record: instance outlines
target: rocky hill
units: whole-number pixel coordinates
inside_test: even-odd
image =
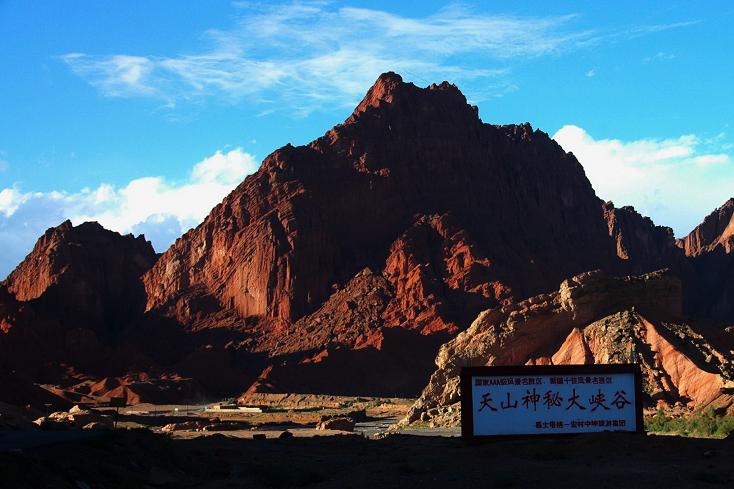
[[[455,330],[457,321],[469,319],[479,310],[464,305],[488,306],[513,296],[522,297],[548,289],[566,276],[593,268],[623,269],[620,262],[630,260],[648,268],[645,253],[664,255],[671,252],[672,234],[649,243],[638,243],[638,234],[656,234],[656,228],[628,208],[615,211],[598,200],[578,161],[542,132],[525,125],[497,126],[483,123],[456,87],[445,82],[422,89],[403,81],[397,74],[383,74],[348,119],[305,147],[286,146],[267,157],[258,172],[245,180],[196,228],[179,239],[144,277],[148,298],[147,309],[175,318],[188,328],[214,327],[209,308],[223,309],[240,318],[259,317],[293,322],[315,311],[338,289],[365,267],[385,271],[393,287],[402,288],[400,295],[413,295],[412,300],[392,307],[395,325],[404,324],[413,305],[432,293],[448,308],[439,318],[420,322],[432,331]],[[448,301],[447,291],[462,297]]]

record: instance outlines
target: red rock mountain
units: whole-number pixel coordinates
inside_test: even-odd
[[[24,310],[28,319],[2,319],[2,331],[38,332],[38,326],[20,328],[20,324],[48,324],[38,340],[79,329],[78,337],[107,355],[104,369],[89,358],[72,357],[71,366],[91,377],[76,393],[97,392],[99,388],[138,389],[127,396],[139,399],[156,377],[169,383],[193,382],[211,394],[278,391],[394,395],[419,393],[431,371],[438,346],[466,328],[483,309],[500,307],[555,288],[566,278],[596,268],[620,276],[670,267],[686,277],[696,275],[693,266],[675,243],[670,228],[656,226],[627,206],[620,209],[599,200],[575,157],[530,124],[501,126],[484,123],[459,90],[447,82],[420,89],[393,73],[382,74],[350,117],[305,147],[287,145],[273,153],[198,225],[157,258],[144,238],[123,237],[90,223],[73,228],[68,222],[48,232],[5,283],[8,311]],[[202,391],[187,384],[186,393]]]
[[[435,334],[442,341],[466,327],[480,310],[556,287],[566,277],[595,267],[621,273],[655,269],[679,254],[669,229],[657,227],[630,208],[616,209],[597,198],[578,161],[542,132],[525,125],[499,126],[483,123],[458,89],[446,82],[423,89],[402,81],[395,73],[385,73],[377,81],[350,117],[315,141],[303,147],[286,146],[273,153],[196,228],[179,239],[144,276],[148,312],[175,320],[184,330],[237,329],[248,338],[237,347],[266,353],[271,359],[264,377],[276,375],[286,361],[288,374],[279,379],[296,378],[293,364],[335,364],[310,377],[327,379],[343,370],[333,353],[338,350],[392,350],[384,341],[388,328],[414,332],[412,341],[402,337],[398,352]],[[366,267],[376,283],[370,286],[381,291],[371,303],[364,305],[358,277]],[[418,371],[430,366],[430,358],[415,358]],[[354,301],[340,302],[341,295],[354,295]],[[269,384],[262,377],[257,385]]]
[[[613,255],[600,214],[600,206],[577,161],[541,132],[532,130],[529,125],[500,127],[483,124],[458,89],[446,83],[423,89],[404,83],[397,74],[382,75],[349,119],[306,147],[287,146],[268,156],[257,173],[248,178],[214,210],[200,226],[177,242],[145,277],[149,310],[161,311],[194,328],[211,323],[207,306],[226,309],[240,317],[260,316],[292,322],[316,310],[332,294],[334,285],[344,284],[365,266],[382,269],[392,249],[391,278],[395,286],[423,286],[437,280],[461,294],[476,294],[490,302],[500,300],[510,292],[504,287],[471,291],[472,284],[459,284],[459,273],[471,279],[482,274],[476,285],[494,282],[509,284],[522,296],[548,286],[572,272],[589,268],[593,264],[613,264]],[[451,236],[442,236],[438,218],[449,220],[474,244],[473,255],[457,250],[453,268],[449,269],[444,251]],[[405,256],[404,247],[417,248],[424,256]],[[543,243],[564,242],[566,246],[543,247]],[[436,329],[454,327],[448,323]]]

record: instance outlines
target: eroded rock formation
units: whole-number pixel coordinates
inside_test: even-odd
[[[644,374],[644,389],[651,401],[673,402],[682,401],[701,407],[717,402],[727,404],[732,402],[734,371],[734,352],[718,351],[688,326],[681,324],[682,293],[680,280],[668,271],[660,271],[639,276],[612,278],[598,271],[581,274],[564,281],[557,292],[535,296],[518,303],[482,312],[468,330],[442,346],[436,360],[437,368],[420,397],[405,419],[406,423],[433,420],[434,424],[458,421],[459,373],[462,366],[542,364],[580,364],[638,362]]]
[[[282,148],[266,158],[258,172],[249,177],[212,212],[200,226],[183,236],[144,277],[148,298],[147,308],[175,318],[189,328],[209,326],[211,308],[228,310],[240,317],[262,316],[294,322],[319,308],[333,292],[333,284],[345,284],[365,266],[378,270],[390,252],[393,256],[386,271],[406,303],[401,306],[407,318],[414,301],[422,311],[432,291],[422,292],[412,286],[439,279],[446,287],[483,297],[484,307],[509,296],[510,290],[521,297],[547,288],[571,274],[599,266],[613,267],[617,261],[599,201],[575,158],[564,151],[544,133],[525,126],[495,126],[483,123],[455,86],[445,83],[421,89],[391,73],[382,75],[350,118],[307,146]],[[424,274],[416,267],[432,267]],[[422,328],[445,327],[426,323]],[[400,310],[392,314],[399,322]]]

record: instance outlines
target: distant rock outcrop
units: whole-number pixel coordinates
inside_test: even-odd
[[[655,225],[650,218],[642,216],[629,206],[616,208],[610,201],[603,205],[604,216],[608,226],[609,236],[614,240],[617,256],[628,264],[627,273],[639,273],[653,269],[669,267],[679,261],[681,257],[680,251],[675,245],[672,228]]]
[[[703,222],[685,237],[677,241],[678,247],[685,251],[687,268],[683,273],[686,283],[686,309],[689,316],[719,323],[731,323],[734,319],[734,256],[734,198],[729,200],[705,218]]]
[[[685,237],[677,241],[677,245],[684,250],[687,256],[698,256],[704,253],[710,252],[720,246],[725,253],[730,253],[734,245],[734,199],[729,199],[727,202],[707,216],[701,224],[699,225]]]

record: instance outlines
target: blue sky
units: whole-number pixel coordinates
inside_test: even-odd
[[[472,103],[478,104],[483,121],[494,123],[531,122],[578,156],[599,196],[620,205],[632,205],[658,223],[671,226],[680,237],[734,193],[734,89],[734,33],[734,5],[729,2],[498,2],[276,2],[82,1],[0,1],[0,254],[0,277],[8,273],[29,250],[40,233],[68,217],[76,224],[90,218],[121,232],[145,233],[160,252],[187,228],[193,226],[268,154],[286,143],[304,144],[346,118],[381,71],[394,70],[421,87],[444,79],[456,83]]]

